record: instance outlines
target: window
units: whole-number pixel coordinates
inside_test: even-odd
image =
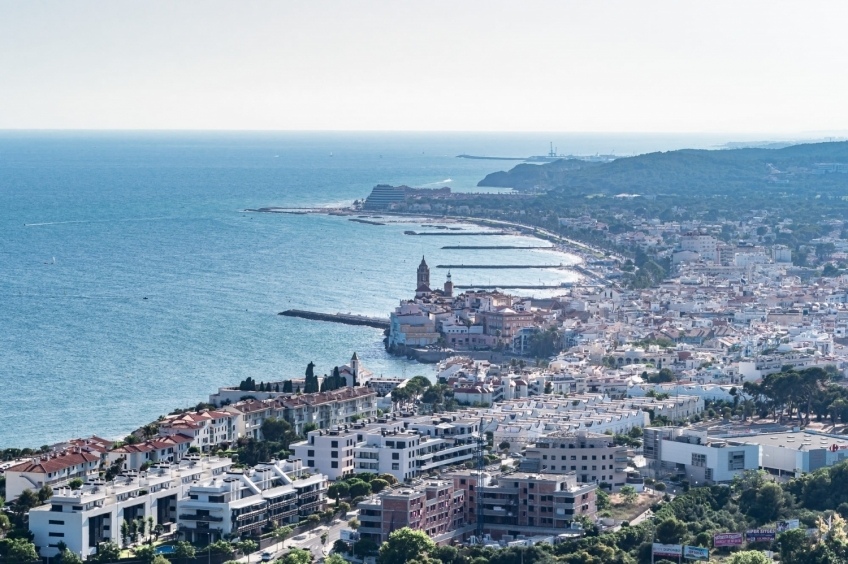
[[[48,535],[50,537],[64,537],[64,533],[60,532],[49,532]]]
[[[399,463],[392,463],[392,470],[399,470]]]
[[[331,442],[331,448],[338,448],[338,440],[334,440],[332,441]]]
[[[314,467],[315,465],[314,460],[310,459],[309,461],[308,459],[307,465],[310,467]]]
[[[573,454],[570,458],[570,460],[574,461],[576,460],[576,456],[574,455]]]
[[[740,452],[735,452],[729,453],[728,462],[728,470],[743,470],[745,467],[745,455],[744,451]]]
[[[338,462],[336,461],[332,461],[331,464],[331,468],[338,468]]]
[[[314,455],[315,451],[311,449],[307,451],[307,456],[312,457],[316,456]]]
[[[706,455],[702,454],[692,453],[692,466],[701,467],[706,467]]]
[[[397,452],[393,453],[392,454],[392,460],[399,460],[399,453],[395,453]]]
[[[52,520],[52,519],[48,521],[49,524],[54,525],[64,525],[65,523],[65,521],[61,520]]]
[[[586,460],[588,459],[586,455],[583,455],[581,458],[581,460]]]
[[[57,504],[53,504],[52,506],[51,504],[51,511],[54,512],[62,512],[63,510],[63,506]]]
[[[592,460],[597,460],[597,455],[592,455]]]

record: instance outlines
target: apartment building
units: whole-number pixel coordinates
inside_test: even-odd
[[[146,472],[128,471],[109,483],[94,478],[78,490],[59,488],[46,505],[32,509],[29,514],[29,526],[42,557],[52,557],[58,553],[58,542],[64,542],[72,552],[86,557],[95,553],[99,543],[109,541],[122,545],[121,523],[152,518],[154,523],[177,529],[181,538],[190,542],[205,544],[234,535],[248,535],[269,523],[280,524],[295,523],[310,514],[323,510],[326,501],[327,477],[319,474],[307,476],[299,460],[273,461],[248,469],[233,469],[231,459],[190,455],[177,464],[159,463]]]
[[[68,450],[42,455],[10,467],[5,471],[6,483],[6,498],[11,501],[15,499],[26,489],[37,490],[46,485],[56,489],[68,484],[72,480],[78,478],[84,481],[98,473],[101,459],[99,454],[85,451],[77,446]]]
[[[325,475],[331,480],[335,480],[346,477],[355,473],[354,456],[354,447],[362,441],[358,438],[362,433],[362,429],[357,429],[346,426],[341,427],[335,427],[328,430],[318,430],[308,433],[306,440],[291,444],[290,446],[296,458],[303,460],[306,467],[315,469]]]
[[[178,501],[184,497],[191,483],[223,474],[233,465],[229,458],[203,458],[193,455],[176,465],[160,464],[143,473],[128,471],[109,483],[97,478],[90,478],[82,488],[75,490],[65,487],[54,488],[54,493],[48,503],[29,511],[29,529],[42,557],[52,557],[58,554],[58,543],[63,541],[71,551],[84,557],[94,554],[99,543],[109,541],[122,545],[121,522],[151,517],[156,524],[178,523]]]
[[[305,465],[335,479],[363,472],[392,475],[400,481],[410,480],[424,473],[473,459],[475,446],[471,434],[479,428],[479,423],[464,420],[454,424],[419,417],[417,420],[384,420],[309,432],[306,440],[291,445],[295,455],[305,461]]]
[[[627,464],[633,454],[628,448],[614,444],[612,436],[581,431],[576,433],[553,433],[538,441],[525,450],[524,459],[521,464],[521,469],[548,474],[567,474],[576,473],[577,480],[582,483],[607,484],[611,485],[614,491],[627,484]]]
[[[266,462],[247,470],[230,470],[224,475],[211,477],[190,486],[185,497],[178,501],[178,522],[180,535],[189,542],[204,544],[237,535],[253,535],[270,523],[276,526],[295,523],[313,513],[323,511],[325,503],[328,481],[326,476],[319,474],[306,476],[300,460]]]
[[[196,447],[203,452],[208,452],[211,448],[221,445],[228,445],[236,440],[236,415],[225,411],[211,410],[203,410],[198,412],[187,412],[167,417],[159,423],[159,432],[160,436],[184,435],[191,438],[190,447]]]
[[[436,480],[413,486],[390,490],[371,497],[358,504],[360,525],[358,532],[362,538],[367,538],[379,544],[388,540],[388,536],[394,531],[404,527],[423,531],[439,545],[449,544],[452,539],[462,537],[465,527],[464,516],[465,490],[455,488],[454,482],[447,480]]]
[[[377,394],[369,388],[362,386],[358,387],[347,387],[332,391],[292,396],[278,400],[278,405],[274,412],[275,417],[285,420],[290,423],[296,433],[303,434],[304,425],[308,423],[314,423],[318,428],[325,429],[335,426],[353,423],[355,419],[377,417]]]
[[[139,471],[146,466],[150,466],[157,463],[164,462],[171,463],[178,462],[187,455],[192,442],[192,437],[180,434],[156,438],[132,445],[125,445],[107,452],[104,456],[107,464],[112,465],[122,460],[122,469]]]

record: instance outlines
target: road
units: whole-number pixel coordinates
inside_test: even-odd
[[[299,534],[287,539],[282,543],[270,546],[263,551],[257,551],[250,555],[249,562],[256,564],[262,561],[262,553],[267,551],[272,554],[272,559],[275,560],[281,557],[291,548],[307,549],[312,553],[315,561],[320,561],[328,554],[334,542],[340,538],[340,530],[348,528],[347,523],[350,519],[343,516],[327,524],[323,524],[312,531]],[[324,531],[328,533],[326,544],[321,544],[321,535]],[[248,563],[247,557],[242,557],[238,561]],[[303,539],[294,538],[304,536]]]

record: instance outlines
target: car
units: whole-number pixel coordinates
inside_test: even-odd
[[[271,552],[265,551],[266,552],[262,552],[261,557],[262,562],[269,562],[274,559],[273,558],[273,554]]]

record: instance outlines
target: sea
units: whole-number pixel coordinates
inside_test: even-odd
[[[439,264],[571,264],[575,256],[544,249],[483,251],[442,249],[447,245],[549,245],[543,241],[517,236],[410,236],[404,230],[435,231],[433,219],[413,218],[404,224],[385,217],[386,225],[368,225],[333,215],[250,213],[247,209],[263,207],[336,207],[365,198],[376,183],[474,191],[485,174],[515,166],[516,162],[455,158],[459,154],[514,156],[545,154],[551,140],[561,153],[625,155],[682,148],[710,148],[733,139],[723,136],[576,134],[389,133],[0,131],[0,448],[41,446],[92,434],[116,439],[172,410],[196,405],[222,386],[237,384],[246,377],[269,382],[301,376],[311,360],[319,374],[348,362],[354,351],[372,373],[388,376],[432,375],[434,367],[387,355],[381,330],[278,316],[289,308],[383,316],[414,294],[417,267],[423,255],[431,267],[431,285],[441,286],[447,273]],[[451,272],[454,284],[556,284],[575,280],[573,272],[561,270],[460,270]]]

